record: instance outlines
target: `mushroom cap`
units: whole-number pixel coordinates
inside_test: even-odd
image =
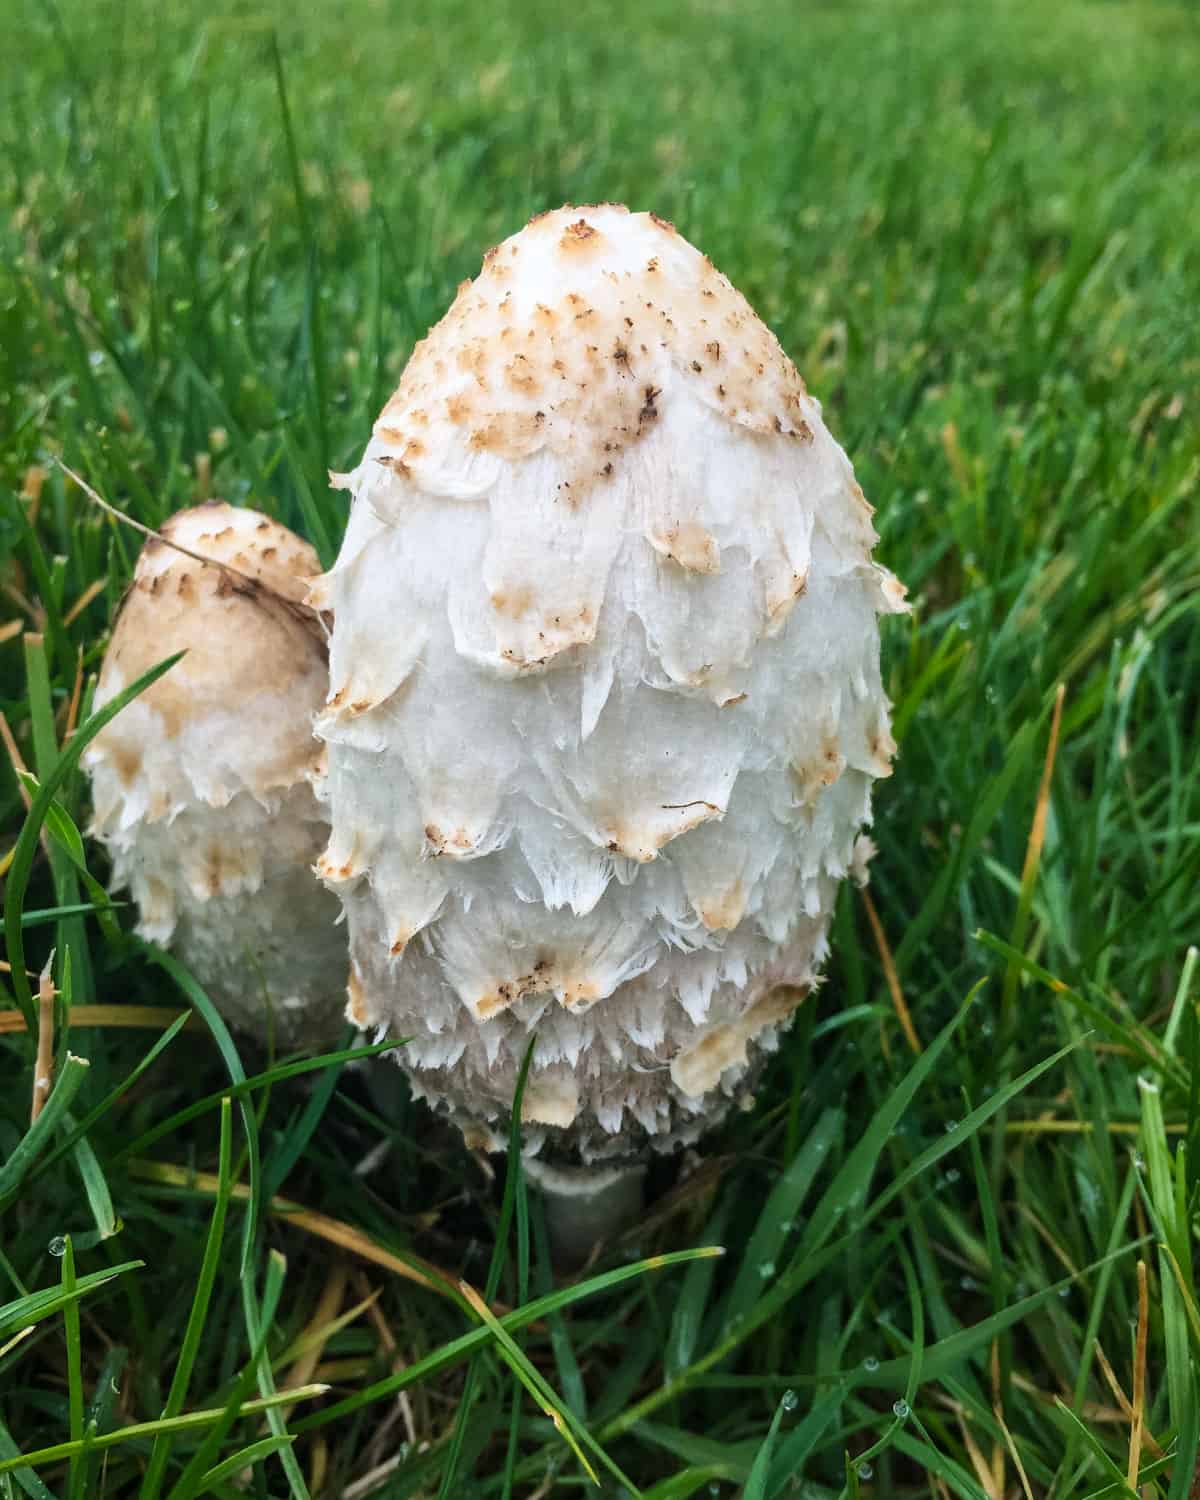
[[[336,478],[355,498],[336,566],[313,586],[309,602],[334,609],[329,697],[316,725],[329,750],[332,839],[317,869],[343,900],[351,933],[350,1015],[360,1023],[413,1036],[401,1059],[417,1087],[477,1135],[505,1115],[531,1028],[539,1035],[524,1105],[532,1139],[591,1160],[690,1141],[739,1093],[817,978],[838,883],[851,870],[874,779],[889,774],[892,749],[875,617],[904,608],[902,586],[872,560],[871,509],[791,362],[733,285],[664,220],[607,205],[545,214],[496,249],[414,354],[354,473]]]
[[[262,796],[295,783],[314,764],[320,748],[304,728],[313,705],[322,700],[328,650],[322,625],[303,603],[308,584],[321,565],[312,547],[279,523],[259,512],[214,501],[174,514],[145,545],[117,617],[100,676],[97,699],[100,706],[166,656],[182,650],[188,655],[140,696],[99,738],[87,758],[126,756],[119,764],[132,782],[144,747],[148,754],[165,745],[206,800],[218,805],[243,788]],[[251,727],[244,716],[248,703],[263,703],[262,721]],[[148,746],[138,720],[155,724]],[[278,698],[279,712],[268,715],[265,703]],[[177,547],[213,560],[205,564]],[[171,773],[156,767],[165,785]]]
[[[271,1024],[285,1043],[337,1035],[346,946],[336,903],[312,878],[311,865],[327,836],[328,824],[312,788],[321,766],[321,747],[312,735],[312,715],[326,694],[327,654],[323,625],[303,603],[307,582],[320,566],[313,548],[265,514],[215,501],[175,514],[144,547],[115,623],[95,697],[99,708],[155,664],[180,650],[187,654],[107,725],[83,756],[93,784],[93,832],[110,848],[116,885],[130,887],[139,909],[138,931],[149,939],[174,947],[229,1017],[262,1036]]]

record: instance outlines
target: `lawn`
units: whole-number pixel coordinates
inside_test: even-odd
[[[0,1496],[553,1496],[593,1491],[574,1443],[611,1497],[1147,1497],[1186,1500],[1200,1492],[1200,1308],[1195,1275],[1200,1146],[1200,722],[1199,24],[1192,6],[1147,0],[808,3],[384,0],[274,7],[237,0],[5,0],[0,97],[0,704],[26,764],[45,782],[77,723],[141,540],[86,500],[57,460],[146,525],[210,493],[272,511],[333,558],[346,511],[324,474],[352,465],[409,352],[489,246],[545,207],[614,198],[668,216],[743,289],[795,358],[878,511],[882,559],[908,583],[915,613],[885,625],[885,665],[901,756],[878,795],[871,899],[843,890],[826,984],[801,1012],[750,1111],[709,1139],[690,1177],[660,1165],[647,1218],[576,1279],[553,1276],[537,1197],[485,1164],[403,1100],[384,1118],[342,1054],[305,1073],[223,1033],[191,980],[130,937],[131,912],[93,911],[108,870],[87,836],[87,783],[66,770],[41,854],[7,755],[0,769],[8,954],[37,974],[55,949],[62,1095],[47,1127],[27,1138],[33,1057],[19,973],[5,972],[0,1017]],[[507,1335],[481,1322],[457,1280],[492,1289]]]

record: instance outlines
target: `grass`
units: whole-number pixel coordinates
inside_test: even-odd
[[[1195,1286],[1200,1060],[1195,945],[1200,928],[1200,674],[1199,431],[1197,22],[1191,6],[1146,0],[815,5],[517,0],[297,7],[8,0],[0,81],[0,705],[37,780],[31,821],[10,768],[0,771],[9,956],[0,1043],[0,1496],[527,1496],[595,1491],[606,1495],[791,1497],[1190,1497],[1200,1475],[1200,1309]],[[148,525],[209,492],[269,509],[333,555],[345,516],[324,469],[351,465],[410,348],[489,245],[546,205],[621,199],[668,215],[743,287],[795,356],[879,510],[883,553],[918,603],[885,641],[902,756],[878,803],[872,907],[844,891],[827,985],[800,1015],[751,1112],[707,1142],[702,1168],[676,1189],[662,1167],[648,1220],[575,1283],[551,1277],[537,1203],[514,1179],[507,1194],[410,1104],[381,1120],[343,1051],[303,1074],[229,1036],[190,976],[127,937],[129,910],[103,903],[104,861],[86,840],[87,788],[60,748],[87,717],[88,691],[138,540],[82,500],[56,458]],[[59,1086],[31,1132],[36,976],[54,949]]]

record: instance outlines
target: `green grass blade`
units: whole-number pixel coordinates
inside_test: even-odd
[[[35,1008],[26,973],[26,962],[21,919],[25,893],[38,847],[39,834],[54,796],[76,765],[90,742],[129,703],[174,665],[183,653],[178,653],[155,666],[119,694],[78,728],[68,745],[64,747],[52,770],[42,778],[42,784],[24,821],[9,871],[5,893],[4,914],[7,950],[14,994],[32,1033],[36,1027]]]
[[[210,1469],[202,1476],[195,1492],[197,1496],[212,1492],[225,1480],[251,1468],[256,1464],[276,1453],[294,1441],[289,1435],[267,1437],[238,1451]]]
[[[165,951],[145,943],[144,950],[151,961],[163,968],[204,1020],[223,1059],[235,1088],[246,1085],[247,1077],[236,1046],[224,1020],[205,991],[181,963]],[[248,1209],[243,1229],[240,1273],[244,1280],[248,1274],[261,1211],[261,1174],[258,1123],[245,1091],[238,1098],[238,1107],[246,1135],[249,1164],[249,1188]]]
[[[722,1322],[735,1323],[745,1316],[760,1294],[764,1278],[770,1275],[764,1268],[774,1265],[781,1256],[805,1201],[819,1172],[844,1126],[844,1113],[832,1107],[823,1111],[793,1159],[769,1195],[744,1252],[736,1278],[721,1316]]]
[[[795,1257],[798,1262],[811,1258],[826,1240],[841,1216],[862,1199],[893,1129],[906,1112],[917,1093],[934,1071],[943,1053],[962,1024],[979,990],[978,984],[969,994],[954,1017],[920,1056],[888,1097],[816,1206],[803,1232]]]
[[[483,1297],[489,1303],[495,1299],[503,1272],[521,1168],[520,1145],[521,1106],[536,1044],[536,1033],[528,1043],[518,1073],[510,1116],[508,1151],[505,1160],[505,1184],[498,1224]],[[438,1491],[438,1500],[447,1500],[456,1482],[479,1372],[478,1355],[469,1362]]]
[[[374,1045],[348,1048],[276,1065],[230,1086],[204,1096],[171,1115],[121,1147],[115,1155],[118,1160],[143,1154],[145,1149],[163,1137],[177,1132],[185,1125],[219,1107],[225,1099],[239,1100],[260,1090],[312,1072],[338,1068],[347,1062],[377,1056],[404,1044],[402,1040],[388,1040]],[[187,1023],[184,1015],[173,1024],[172,1033]]]
[[[162,1415],[167,1418],[175,1417],[182,1411],[206,1326],[211,1296],[218,1272],[224,1239],[225,1222],[232,1189],[232,1134],[231,1105],[227,1100],[221,1107],[218,1161],[218,1189],[214,1204],[199,1277],[166,1403]],[[155,1439],[139,1493],[141,1500],[154,1500],[160,1491],[170,1453],[171,1439],[169,1432],[161,1432]]]
[[[768,1500],[768,1477],[782,1419],[785,1412],[794,1406],[795,1400],[793,1393],[785,1393],[777,1406],[769,1428],[756,1456],[743,1493],[743,1500]]]
[[[73,1244],[70,1236],[65,1236],[62,1259],[62,1288],[64,1296],[63,1310],[68,1391],[68,1416],[71,1441],[81,1443],[84,1435],[84,1407],[79,1302]],[[84,1468],[80,1455],[76,1454],[71,1457],[69,1465],[69,1491],[74,1494],[78,1492]]]
[[[699,1258],[724,1255],[722,1247],[705,1246],[656,1256],[595,1276],[587,1281],[538,1298],[498,1320],[506,1332],[515,1332],[542,1318],[652,1272],[691,1262]],[[378,1381],[316,1415],[297,1422],[295,1431],[301,1433],[353,1412],[368,1404],[395,1394],[441,1370],[457,1364],[491,1340],[489,1328],[479,1327],[450,1341],[397,1374]]]
[[[67,1120],[70,1106],[88,1074],[89,1066],[88,1060],[68,1053],[58,1073],[46,1103],[34,1124],[30,1126],[0,1169],[0,1209],[10,1202],[39,1154],[48,1146],[59,1126]]]
[[[104,1099],[86,1114],[78,1124],[72,1125],[54,1150],[46,1155],[27,1175],[33,1181],[67,1155],[98,1121],[102,1119],[152,1065],[187,1024],[191,1013],[184,1013],[176,1018],[157,1038],[126,1077],[108,1093]],[[114,1163],[119,1161],[122,1153],[118,1151],[113,1158]]]
[[[140,1444],[166,1430],[176,1435],[208,1429],[210,1435],[218,1425],[261,1415],[274,1407],[320,1397],[328,1389],[323,1384],[312,1384],[279,1392],[267,1399],[247,1400],[234,1406],[199,1410],[183,1414],[173,1419],[132,1424],[92,1438],[89,1447],[94,1450],[102,1450],[128,1442]],[[23,1466],[43,1466],[68,1460],[83,1449],[84,1444],[73,1440],[0,1461],[0,1475],[10,1473]]]

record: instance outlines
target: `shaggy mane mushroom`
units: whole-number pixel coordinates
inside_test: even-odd
[[[321,768],[321,748],[312,735],[312,715],[326,695],[327,651],[323,625],[303,602],[307,582],[320,566],[311,546],[260,512],[211,502],[176,514],[145,545],[115,623],[95,698],[99,708],[164,657],[183,649],[187,655],[107,725],[83,756],[92,780],[95,833],[112,857],[114,886],[129,888],[138,907],[138,933],[177,952],[230,1021],[264,1039],[271,1027],[283,1045],[322,1044],[339,1032],[346,946],[336,901],[313,879],[312,864],[328,836],[328,821],[313,789]]]
[[[613,204],[546,213],[492,251],[412,357],[355,471],[333,479],[354,497],[341,555],[308,597],[333,613],[330,691],[316,726],[328,749],[331,837],[317,869],[347,911],[351,950],[349,1014],[361,1026],[413,1038],[394,1059],[473,1144],[499,1149],[520,1061],[534,1027],[539,1038],[524,1100],[526,1150],[557,1172],[590,1163],[626,1163],[694,1141],[752,1088],[758,1070],[818,978],[839,882],[863,859],[873,780],[888,775],[894,748],[880,674],[877,617],[904,609],[902,585],[872,559],[872,510],[790,359],[738,290],[667,222]]]

